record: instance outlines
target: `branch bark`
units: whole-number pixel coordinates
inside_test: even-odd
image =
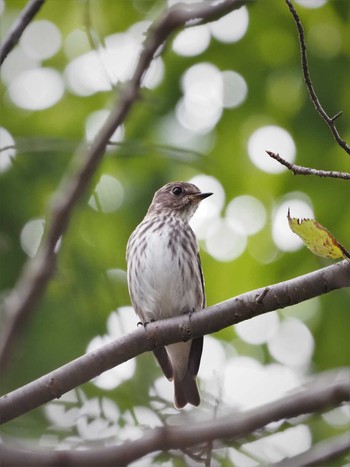
[[[285,460],[273,465],[273,467],[284,467],[307,466],[331,465],[329,462],[350,451],[350,434],[348,432],[343,435],[334,437],[328,440],[316,444],[309,450],[291,458]]]
[[[328,171],[311,168],[305,167],[290,163],[281,157],[280,155],[270,151],[265,152],[272,158],[289,169],[295,175],[315,175],[321,177],[335,178],[339,179],[350,180],[350,173],[335,171]]]
[[[95,350],[0,398],[0,424],[10,420],[60,396],[72,389],[90,380],[103,372],[143,353],[165,345],[190,339],[218,331],[226,327],[254,317],[273,310],[284,308],[343,287],[350,287],[350,262],[345,260],[333,265],[293,279],[246,293],[207,308],[200,312],[147,324],[146,328],[141,327],[117,340]]]
[[[19,40],[25,29],[40,9],[45,1],[46,0],[29,0],[27,4],[20,14],[15,22],[12,26],[7,36],[3,42],[0,48],[0,65],[3,63],[7,56],[11,51]]]
[[[244,437],[274,421],[291,418],[303,414],[317,412],[336,406],[349,399],[349,375],[333,372],[325,378],[324,374],[316,378],[304,388],[293,394],[260,407],[244,412],[231,414],[227,417],[217,420],[195,423],[184,426],[165,427],[149,430],[140,438],[134,441],[128,441],[119,446],[83,451],[69,451],[37,452],[27,451],[0,446],[0,454],[3,466],[43,466],[47,467],[64,465],[85,466],[91,466],[126,465],[156,451],[167,451],[171,449],[182,449],[202,443],[208,443],[218,439],[223,440],[234,440]]]
[[[212,21],[250,1],[248,0],[223,0],[222,2],[210,1],[193,4],[176,4],[167,10],[151,25],[144,43],[134,75],[122,90],[118,101],[115,105],[109,117],[89,148],[82,146],[77,152],[72,162],[72,169],[64,179],[54,195],[45,233],[40,247],[36,257],[27,262],[17,283],[6,299],[4,305],[4,316],[7,318],[0,337],[0,371],[3,372],[9,362],[13,346],[35,306],[43,295],[54,272],[56,263],[56,256],[55,247],[67,228],[74,208],[78,201],[84,193],[93,175],[102,159],[110,138],[114,132],[125,120],[138,97],[143,77],[160,47],[175,31],[190,21],[190,25]]]

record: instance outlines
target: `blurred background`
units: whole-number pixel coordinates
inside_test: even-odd
[[[295,163],[320,169],[350,171],[349,156],[336,145],[330,132],[311,104],[302,78],[296,27],[284,2],[261,1],[249,4],[213,23],[186,29],[173,37],[144,78],[141,96],[124,124],[115,132],[104,158],[61,241],[57,271],[18,344],[11,365],[2,382],[4,392],[12,390],[135,328],[138,321],[130,306],[126,282],[125,248],[129,235],[144,216],[155,190],[171,180],[191,181],[214,195],[202,204],[192,223],[200,243],[208,306],[258,287],[286,280],[331,264],[313,255],[289,229],[287,221],[288,207],[294,217],[314,218],[327,227],[346,248],[350,248],[350,214],[348,181],[294,176],[264,153],[268,149]],[[13,287],[25,262],[36,254],[43,233],[50,200],[81,141],[90,143],[107,117],[124,82],[131,77],[147,28],[160,12],[175,1],[147,0],[119,1],[103,0],[61,1],[47,0],[1,68],[0,156],[1,214],[0,243],[1,264],[0,285],[2,298]],[[199,377],[202,406],[179,413],[172,408],[172,384],[166,381],[151,354],[143,355],[105,374],[60,399],[2,426],[0,435],[6,443],[18,439],[30,446],[69,448],[112,444],[141,435],[145,427],[211,418],[231,411],[250,408],[275,399],[306,381],[314,373],[349,365],[349,290],[343,290],[279,311],[273,312],[206,337]],[[330,116],[343,111],[336,125],[345,140],[350,141],[349,32],[349,0],[300,0],[294,2],[305,28],[311,75],[319,99]],[[264,436],[214,451],[218,461],[226,465],[251,466],[272,462],[308,449],[312,444],[349,428],[349,407],[343,407],[319,416],[305,417],[292,425],[276,424]],[[23,0],[0,1],[2,38],[25,5]],[[177,465],[193,462],[178,453],[159,455],[151,461]]]

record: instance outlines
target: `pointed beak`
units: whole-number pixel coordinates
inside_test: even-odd
[[[199,200],[200,201],[212,195],[214,193],[202,193],[200,192],[193,195],[193,196]]]

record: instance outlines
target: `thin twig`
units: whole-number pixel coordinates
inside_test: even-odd
[[[56,260],[56,245],[67,229],[74,207],[82,196],[103,157],[109,141],[114,132],[126,119],[132,107],[139,97],[139,91],[142,80],[155,55],[165,41],[178,29],[190,21],[199,19],[203,22],[209,22],[247,3],[250,0],[225,0],[221,2],[214,1],[191,4],[176,4],[161,14],[150,27],[143,45],[134,74],[121,91],[119,98],[107,120],[88,149],[84,144],[77,152],[72,162],[72,169],[68,172],[54,195],[43,239],[40,247],[36,256],[27,262],[17,283],[6,299],[4,305],[4,316],[7,318],[0,337],[0,368],[2,372],[10,360],[11,351],[17,338],[35,306],[43,295],[55,270]]]
[[[109,141],[107,145],[117,147],[119,150],[118,155],[127,153],[129,158],[131,153],[135,157],[137,157],[151,151],[153,155],[156,152],[162,153],[165,155],[169,155],[174,158],[185,160],[192,159],[203,159],[204,154],[201,152],[193,149],[189,149],[172,145],[164,144],[160,144],[151,142],[134,140],[135,141],[121,142],[117,142]]]
[[[218,331],[226,327],[268,312],[290,306],[340,288],[350,287],[350,263],[345,260],[330,266],[268,287],[269,293],[265,295],[263,300],[257,303],[256,298],[263,294],[266,287],[243,294],[207,308],[198,313],[194,313],[190,316],[184,315],[147,324],[146,332],[144,327],[139,327],[130,333],[70,362],[46,375],[0,398],[0,424],[10,420],[60,396],[106,371],[147,351],[190,338],[194,338]]]
[[[17,149],[16,145],[7,145],[9,146],[0,147],[0,153],[3,152],[7,151],[13,149],[11,150],[15,150]]]
[[[328,171],[311,168],[301,166],[293,164],[289,162],[282,158],[279,154],[266,150],[266,152],[269,156],[277,161],[286,167],[291,171],[292,171],[294,175],[313,175],[321,177],[335,178],[339,179],[350,180],[350,173],[335,171]]]
[[[14,449],[0,444],[0,455],[4,466],[14,465],[29,466],[43,466],[47,467],[60,465],[93,466],[127,465],[152,453],[159,451],[168,451],[172,449],[180,449],[217,440],[230,440],[241,439],[275,421],[292,418],[303,414],[319,412],[338,406],[342,403],[349,400],[348,381],[349,375],[339,372],[332,372],[326,377],[322,374],[314,379],[305,387],[290,395],[256,408],[242,412],[235,412],[222,419],[191,423],[184,426],[169,426],[148,430],[138,439],[131,441],[127,441],[118,446],[107,447],[80,451],[76,450],[34,451]]]
[[[329,127],[335,139],[339,145],[343,149],[350,155],[350,148],[346,141],[342,139],[335,125],[335,120],[341,116],[342,112],[338,112],[334,117],[329,117],[327,113],[323,108],[314,89],[310,74],[307,55],[307,49],[303,27],[300,19],[293,5],[291,0],[285,0],[288,7],[294,19],[298,32],[301,54],[301,61],[304,80],[311,99],[317,111],[321,117]]]
[[[12,26],[7,36],[3,42],[0,47],[0,65],[2,64],[7,56],[11,51],[14,47],[20,38],[23,32],[33,18],[40,9],[43,4],[45,0],[29,0],[25,7],[20,14],[15,22]]]

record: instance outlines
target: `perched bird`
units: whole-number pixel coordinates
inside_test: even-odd
[[[173,182],[165,185],[157,191],[145,217],[130,236],[127,247],[128,286],[132,304],[142,323],[151,322],[201,310],[205,307],[205,297],[203,276],[196,237],[189,224],[190,220],[201,201],[213,193],[202,193],[194,184],[183,182]],[[198,407],[200,398],[196,382],[196,378],[199,368],[203,344],[203,336],[189,341],[172,344],[155,350],[154,353],[166,377],[170,380],[174,380],[174,404],[176,408],[181,409],[188,403]]]

